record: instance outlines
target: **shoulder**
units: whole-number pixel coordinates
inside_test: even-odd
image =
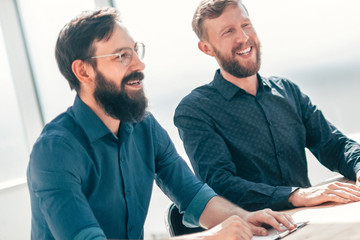
[[[263,77],[262,78],[267,80],[270,84],[271,86],[278,87],[282,87],[287,86],[285,87],[292,86],[297,86],[296,84],[287,78],[278,76],[271,76],[267,78]]]
[[[198,87],[194,89],[187,95],[181,100],[181,103],[187,103],[200,100],[208,99],[213,95],[217,93],[217,90],[213,87],[212,83],[210,83]]]
[[[33,146],[31,154],[31,158],[41,158],[46,156],[49,157],[54,156],[56,159],[58,154],[65,156],[67,153],[74,156],[78,153],[82,152],[85,146],[89,145],[88,140],[86,136],[83,132],[81,127],[71,115],[71,111],[68,110],[67,112],[61,114],[47,124],[45,126],[40,135]]]
[[[213,101],[217,102],[217,99],[221,96],[217,90],[213,87],[211,83],[196,88],[193,90],[180,101],[175,111],[175,113],[179,113],[185,111],[187,112],[191,110],[189,109],[196,110],[207,108],[205,107],[210,106],[215,102]]]
[[[297,95],[301,93],[300,89],[298,85],[292,81],[286,78],[277,76],[271,76],[267,78],[263,77],[262,76],[263,81],[267,82],[269,84],[271,88],[275,89],[280,92],[286,93],[293,94]]]
[[[71,140],[75,140],[76,136],[83,132],[81,131],[81,127],[74,118],[72,114],[70,108],[68,111],[63,113],[59,115],[50,122],[46,124],[39,137],[37,141],[37,142],[46,140],[51,139],[56,139]]]

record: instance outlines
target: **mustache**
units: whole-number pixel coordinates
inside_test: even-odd
[[[141,72],[133,72],[123,78],[122,82],[122,86],[123,85],[130,81],[131,80],[138,80],[142,81],[144,78],[144,74]]]

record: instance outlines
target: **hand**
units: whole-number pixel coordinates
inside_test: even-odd
[[[199,239],[210,240],[219,240],[217,239],[226,240],[250,240],[253,235],[250,228],[249,224],[237,215],[233,215],[235,216],[231,216],[221,223],[210,229],[203,232],[176,237],[170,239],[183,240]]]
[[[359,186],[360,186],[360,171],[357,172],[356,181],[356,185]]]
[[[291,216],[287,213],[275,212],[270,209],[265,209],[259,211],[253,212],[249,212],[245,219],[249,224],[254,235],[258,235],[263,236],[268,235],[268,234],[267,230],[262,226],[266,225],[271,226],[276,229],[276,230],[281,232],[285,230],[284,229],[281,225],[285,226],[287,229],[291,230],[295,228],[296,226]]]
[[[307,188],[301,188],[292,193],[289,198],[289,202],[293,204],[295,207],[306,206],[313,206],[332,201],[332,202],[343,203],[355,202],[360,201],[360,187],[350,183],[335,182],[333,183],[327,184],[319,186]]]
[[[249,224],[237,215],[235,215],[230,217],[223,222],[216,226],[208,230],[208,234],[212,237],[210,238],[204,238],[207,239],[215,239],[213,240],[220,239],[251,239],[253,235],[250,228]]]

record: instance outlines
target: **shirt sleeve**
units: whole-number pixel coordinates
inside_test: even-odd
[[[312,103],[309,97],[298,89],[299,101],[301,103],[301,107],[304,125],[306,129],[306,146],[322,164],[329,169],[340,173],[349,179],[356,180],[356,174],[360,168],[360,145],[356,142],[345,135],[326,119],[321,111],[314,105]]]
[[[79,233],[75,236],[74,240],[104,240],[106,239],[103,232],[100,228],[94,227],[92,228],[86,228]]]
[[[185,226],[190,227],[197,227],[200,225],[199,222],[200,217],[207,203],[212,197],[216,196],[216,193],[206,184],[203,185],[203,186],[195,196],[192,200],[187,208],[183,217],[183,222]]]
[[[285,186],[271,186],[266,184],[253,182],[244,179],[236,175],[237,170],[229,150],[222,137],[214,130],[215,128],[207,115],[200,110],[186,104],[182,103],[177,108],[175,113],[174,122],[179,131],[180,136],[184,144],[186,152],[189,157],[195,173],[201,180],[205,182],[218,194],[226,198],[239,206],[251,211],[265,208],[269,208],[276,210],[288,209],[293,207],[288,201],[288,197],[296,188]]]
[[[104,234],[91,210],[91,209],[81,189],[82,176],[81,172],[83,168],[79,164],[82,160],[80,151],[75,149],[82,149],[76,143],[68,144],[71,140],[60,137],[53,137],[43,138],[35,144],[30,159],[27,176],[32,205],[33,217],[40,219],[45,219],[47,225],[55,239],[106,239]]]
[[[180,212],[184,212],[184,223],[188,226],[195,227],[199,226],[199,219],[203,210],[210,199],[217,194],[207,185],[201,182],[192,172],[185,161],[180,157],[167,133],[154,119],[155,142],[157,147],[156,150],[156,183],[161,189],[179,208]]]

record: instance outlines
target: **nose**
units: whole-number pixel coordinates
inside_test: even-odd
[[[249,38],[248,34],[244,30],[241,26],[238,31],[236,32],[238,32],[237,36],[236,41],[240,43],[245,43],[247,42]]]

